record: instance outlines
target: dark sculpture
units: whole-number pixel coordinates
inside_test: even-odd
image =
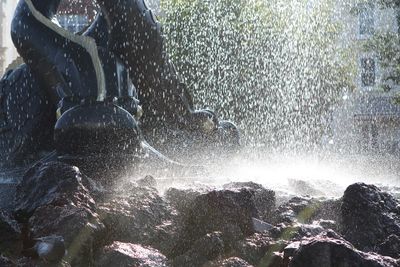
[[[143,147],[145,137],[155,145],[164,131],[157,131],[166,127],[187,131],[191,139],[220,148],[236,148],[239,143],[239,135],[235,125],[226,121],[219,121],[211,110],[195,110],[192,99],[186,86],[181,81],[166,53],[160,25],[142,0],[96,0],[101,9],[95,20],[83,33],[73,34],[51,22],[55,15],[61,0],[20,0],[12,24],[11,35],[16,48],[26,64],[6,73],[0,83],[0,166],[12,167],[22,165],[38,159],[47,151],[56,150],[59,157],[79,156],[84,157],[100,154],[110,155],[120,151],[124,156],[133,155]]]

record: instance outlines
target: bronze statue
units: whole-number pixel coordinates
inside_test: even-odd
[[[151,147],[144,140],[151,140],[152,145],[161,146],[157,141],[165,133],[164,128],[183,130],[190,134],[186,137],[193,140],[196,145],[207,143],[218,150],[222,148],[236,149],[239,144],[239,134],[235,125],[227,121],[219,121],[214,112],[207,110],[195,110],[192,98],[186,85],[182,82],[166,52],[160,25],[142,0],[97,0],[100,9],[96,18],[86,30],[77,34],[71,33],[53,23],[59,5],[62,0],[20,0],[12,24],[11,34],[14,44],[25,63],[14,70],[7,72],[0,83],[0,165],[11,167],[20,166],[39,159],[45,152],[55,150],[58,157],[73,156],[86,157],[98,154],[113,155],[120,152],[125,155],[138,153],[144,146]]]

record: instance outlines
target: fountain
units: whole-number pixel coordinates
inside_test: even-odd
[[[197,267],[260,266],[275,267],[400,266],[400,206],[397,167],[382,165],[382,158],[372,163],[325,147],[336,142],[327,132],[329,115],[347,84],[348,72],[337,61],[337,47],[331,43],[337,30],[327,9],[331,1],[243,1],[165,1],[160,11],[166,34],[143,0],[95,0],[97,14],[87,26],[74,33],[60,27],[57,22],[57,9],[63,0],[20,0],[13,19],[11,32],[12,40],[25,63],[8,71],[0,82],[0,266],[148,266]],[[218,112],[197,107],[215,105]],[[224,119],[233,117],[238,126]],[[63,6],[79,2],[65,0]]]
[[[11,34],[15,46],[26,64],[6,74],[2,81],[4,118],[1,141],[1,160],[3,167],[18,167],[40,160],[40,155],[47,151],[55,150],[55,157],[74,164],[81,162],[80,167],[85,169],[83,161],[90,158],[88,166],[96,162],[102,162],[96,168],[128,164],[144,150],[151,154],[154,150],[145,140],[145,136],[151,139],[163,138],[161,136],[150,137],[141,133],[158,132],[165,127],[186,130],[189,134],[188,139],[225,148],[239,146],[239,136],[236,127],[230,122],[218,120],[216,114],[209,110],[195,110],[188,90],[175,71],[174,66],[165,52],[163,37],[158,23],[143,1],[122,1],[117,5],[104,1],[98,1],[101,10],[90,26],[80,34],[71,33],[52,22],[61,1],[37,1],[28,0],[19,2],[13,20]],[[111,164],[107,164],[106,159],[110,159]],[[21,107],[24,103],[28,106]]]

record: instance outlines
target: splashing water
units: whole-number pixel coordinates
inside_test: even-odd
[[[351,1],[255,0],[188,1],[162,0],[157,12],[164,27],[168,50],[180,73],[190,88],[198,107],[212,107],[222,118],[229,119],[237,123],[242,132],[244,148],[232,161],[215,161],[207,163],[204,172],[171,178],[172,173],[154,170],[163,185],[190,186],[210,185],[218,187],[225,183],[233,181],[253,181],[288,194],[299,194],[319,196],[341,196],[346,186],[355,182],[362,181],[392,185],[393,190],[400,185],[397,175],[399,167],[396,159],[388,156],[363,156],[356,154],[332,153],[323,149],[331,133],[331,117],[334,107],[348,94],[357,89],[354,83],[356,74],[352,46],[349,40],[344,38],[347,27],[341,16],[343,9],[351,5]],[[67,17],[63,23],[76,23],[75,17]],[[72,2],[82,8],[84,4],[77,0]]]

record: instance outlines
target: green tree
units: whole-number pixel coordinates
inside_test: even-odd
[[[293,146],[304,143],[317,144],[326,129],[325,121],[329,115],[331,106],[336,102],[343,91],[352,87],[349,66],[335,44],[341,27],[333,18],[333,5],[329,0],[319,1],[310,6],[309,1],[296,0],[290,2],[282,0],[273,1],[255,0],[202,0],[162,0],[163,21],[168,42],[168,49],[180,73],[185,79],[195,97],[196,104],[200,107],[209,106],[214,108],[222,117],[231,119],[237,123],[244,134],[245,140],[254,144],[263,144],[276,147],[283,144]]]

